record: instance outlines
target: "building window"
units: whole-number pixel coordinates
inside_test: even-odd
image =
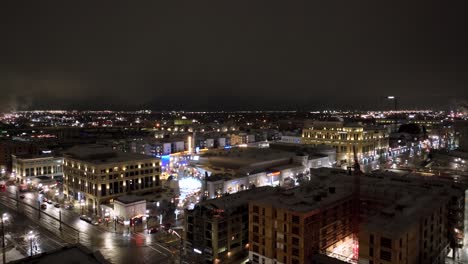
[[[300,223],[300,219],[299,216],[293,215],[292,218],[292,222],[296,224],[299,224]]]
[[[392,240],[387,238],[381,237],[381,242],[380,240],[381,247],[390,248],[392,248]]]
[[[374,237],[371,233],[370,238],[370,244],[373,244],[374,242]]]
[[[380,252],[380,259],[391,262],[392,256],[391,252],[382,250]]]
[[[299,234],[299,227],[293,226],[292,229],[292,233],[295,234]]]

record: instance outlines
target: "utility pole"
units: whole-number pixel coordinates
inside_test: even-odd
[[[5,236],[4,219],[3,214],[2,216],[1,222],[2,234],[2,240],[3,244],[2,242],[3,258],[3,263],[5,264],[6,262],[6,251]]]

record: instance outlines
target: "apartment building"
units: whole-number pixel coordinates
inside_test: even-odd
[[[353,159],[353,146],[355,146],[357,154],[359,160],[366,162],[375,159],[379,155],[387,151],[389,146],[389,133],[388,129],[376,127],[366,127],[359,123],[346,123],[342,121],[315,121],[303,128],[302,139],[303,143],[315,146],[324,145],[333,147],[336,149],[337,157],[337,162],[342,164],[351,162]]]
[[[252,263],[273,264],[279,263],[292,264],[308,263],[312,256],[321,250],[327,248],[351,235],[352,197],[351,190],[335,186],[324,188],[318,186],[313,183],[309,183],[297,188],[283,191],[279,191],[265,197],[252,200],[249,204],[249,258]]]
[[[387,207],[377,214],[369,218],[364,224],[360,232],[359,245],[359,259],[370,264],[377,263],[381,263],[385,264],[390,263],[398,264],[407,263],[445,263],[445,259],[449,251],[448,230],[447,216],[450,196],[431,196],[416,197],[405,202],[400,201],[394,205]]]
[[[444,263],[445,257],[451,248],[457,249],[463,247],[464,229],[465,187],[441,179],[430,179],[410,174],[403,177],[390,172],[381,172],[360,175],[360,195],[359,263],[380,263],[384,264],[395,263]],[[353,248],[349,248],[343,252],[335,252],[336,249],[349,247],[346,243],[352,236],[353,189],[354,177],[342,170],[323,168],[311,170],[311,181],[296,188],[276,192],[249,202],[249,258],[252,263],[282,263],[286,264],[297,263],[327,263],[322,254],[345,262],[353,257]]]
[[[159,188],[160,160],[156,158],[140,154],[119,152],[99,145],[86,145],[73,147],[64,153],[64,193],[69,199],[84,202],[86,208],[96,214],[100,214],[100,204],[112,203],[114,199],[122,195],[143,193],[155,191]]]
[[[191,210],[185,210],[185,232],[184,236],[185,246],[189,256],[189,260],[195,261],[197,263],[238,263],[247,258],[248,254],[249,238],[249,215],[248,204],[249,200],[267,195],[276,191],[274,187],[261,187],[232,194],[218,198],[204,201],[198,204]]]
[[[24,154],[22,155],[12,155],[12,171],[16,177],[16,180],[20,183],[24,183],[28,178],[36,176],[47,176],[54,179],[61,179],[63,175],[63,157],[55,157],[51,155],[36,155]]]

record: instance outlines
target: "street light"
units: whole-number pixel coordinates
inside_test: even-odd
[[[5,232],[4,223],[7,219],[8,221],[8,215],[5,213],[3,213],[1,219],[2,237],[2,241],[3,259],[3,263],[6,263],[6,249],[5,236]]]
[[[390,100],[394,100],[394,104],[395,118],[395,131],[397,131],[397,117],[396,113],[397,109],[397,97],[395,96],[387,96],[387,99]]]
[[[30,231],[28,234],[28,239],[30,243],[30,256],[34,255],[33,254],[33,241],[35,237],[34,233],[32,232],[34,231]]]

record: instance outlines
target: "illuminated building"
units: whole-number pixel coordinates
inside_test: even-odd
[[[28,177],[39,176],[47,176],[51,178],[57,179],[61,179],[63,175],[63,158],[59,157],[55,157],[51,155],[12,155],[12,159],[13,167],[12,171],[15,173],[17,181],[21,183],[25,182]]]
[[[360,176],[360,196],[359,259],[359,263],[443,263],[450,247],[459,248],[463,246],[464,214],[465,189],[450,181],[438,180],[428,180],[422,177],[409,175],[405,178],[388,172]],[[346,241],[352,240],[353,177],[342,170],[322,168],[311,170],[312,180],[294,189],[282,190],[260,198],[252,199],[249,203],[249,259],[253,264],[262,263],[270,264],[277,263],[331,263],[318,256],[323,255],[345,261],[353,257],[352,243],[346,245]]]
[[[247,258],[249,242],[248,227],[249,216],[248,203],[250,199],[261,197],[270,194],[276,190],[272,187],[262,187],[244,191],[214,199],[207,200],[199,203],[191,210],[185,210],[184,233],[185,246],[189,256],[189,260],[199,263],[238,263]]]
[[[130,192],[134,194],[154,191],[159,188],[160,160],[152,157],[139,154],[119,152],[99,145],[86,145],[74,147],[64,153],[64,193],[71,200],[84,201],[86,206],[97,214],[102,213],[97,209],[102,204],[110,203],[114,199]]]
[[[305,152],[285,151],[274,149],[252,148],[237,148],[217,150],[209,150],[199,156],[198,160],[192,160],[190,165],[197,169],[201,175],[208,175],[204,187],[207,197],[212,198],[227,193],[233,193],[250,188],[254,186],[258,187],[263,186],[294,186],[301,179],[307,176],[310,168],[324,167],[328,167],[332,164],[327,155],[311,154]]]
[[[314,121],[311,125],[304,128],[302,133],[303,143],[315,146],[325,145],[336,148],[337,160],[340,164],[352,162],[353,158],[353,146],[355,146],[359,160],[369,161],[375,159],[379,155],[388,150],[388,138],[389,134],[387,129],[372,127],[366,127],[358,123],[346,123],[342,121]]]
[[[255,136],[253,135],[248,134],[244,133],[240,133],[238,134],[232,134],[230,138],[231,144],[232,146],[237,145],[246,144],[250,143],[255,142]]]

